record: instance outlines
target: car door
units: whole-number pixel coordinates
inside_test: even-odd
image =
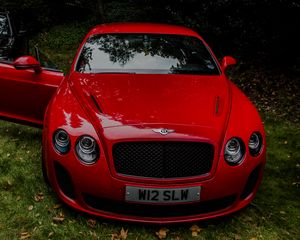
[[[64,77],[62,72],[54,70],[43,68],[42,67],[37,71],[25,61],[17,67],[16,62],[13,63],[1,61],[0,64],[0,118],[21,123],[38,126],[42,126],[45,110],[51,98]],[[30,57],[29,58],[34,60],[39,64],[34,58]],[[26,56],[25,58],[20,60],[26,60]]]

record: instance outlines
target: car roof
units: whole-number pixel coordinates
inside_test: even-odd
[[[139,33],[160,34],[171,34],[180,35],[195,36],[200,37],[197,33],[190,29],[185,27],[166,24],[150,23],[112,23],[108,24],[105,24],[99,25],[95,27],[89,32],[88,36],[94,35],[97,34],[120,33]]]

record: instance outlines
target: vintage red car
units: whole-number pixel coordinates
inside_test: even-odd
[[[220,64],[206,43],[196,32],[184,27],[158,24],[123,23],[96,26],[88,33],[80,46],[72,64],[70,72],[64,78],[63,73],[42,67],[34,57],[23,56],[11,63],[5,62],[0,63],[0,116],[5,119],[43,127],[43,173],[60,199],[68,205],[78,210],[106,218],[137,222],[162,223],[188,222],[216,217],[232,213],[244,207],[253,200],[260,184],[266,160],[266,145],[263,124],[256,109],[243,93],[225,77],[225,69],[236,62],[232,57],[225,56]]]

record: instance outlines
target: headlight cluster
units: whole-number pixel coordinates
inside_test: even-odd
[[[241,138],[235,137],[233,137],[226,142],[224,153],[224,157],[228,164],[233,165],[237,165],[242,162],[243,159],[245,154],[245,149],[246,151],[245,145]],[[261,153],[262,147],[262,141],[263,143],[262,135],[258,132],[254,132],[250,137],[248,142],[249,152],[251,156],[257,156]]]
[[[81,136],[78,141],[76,145],[76,153],[80,160],[87,164],[91,164],[95,163],[98,157],[99,151],[99,149],[95,139],[89,136]]]
[[[55,147],[55,148],[58,152],[62,154],[66,154],[70,149],[70,139],[68,134],[65,130],[59,129],[57,130],[56,130],[53,136],[53,143]]]
[[[86,164],[91,164],[95,163],[98,159],[100,154],[100,150],[98,145],[96,141],[93,137],[86,135],[84,135],[79,137],[76,143],[75,150],[76,154],[80,161],[81,161]],[[61,154],[67,154],[69,151],[71,147],[71,143],[70,138],[68,134],[65,130],[59,129],[54,132],[53,137],[53,144],[57,152]]]
[[[261,152],[262,146],[262,135],[258,132],[254,132],[250,137],[248,145],[249,147],[249,151],[252,156],[257,156]]]
[[[226,161],[231,165],[236,165],[240,163],[243,159],[245,152],[245,146],[243,142],[240,138],[234,137],[235,138],[231,138],[226,144],[225,148],[225,152],[224,156]]]

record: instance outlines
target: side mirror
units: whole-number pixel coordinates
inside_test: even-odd
[[[221,66],[222,70],[224,71],[226,70],[228,66],[233,65],[235,65],[237,63],[236,59],[230,56],[226,56],[222,59]]]
[[[35,72],[36,73],[40,73],[42,69],[41,68],[40,64],[34,57],[30,56],[21,56],[15,60],[13,64],[16,69],[19,70],[33,69]]]

